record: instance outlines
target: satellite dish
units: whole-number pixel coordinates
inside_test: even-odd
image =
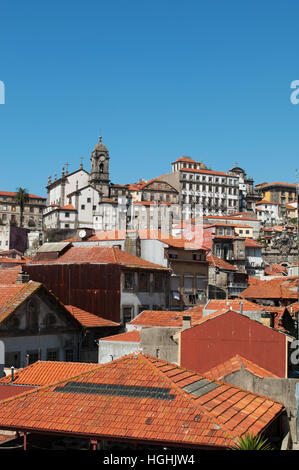
[[[84,230],[80,230],[79,235],[80,238],[84,238],[86,235],[86,231]]]

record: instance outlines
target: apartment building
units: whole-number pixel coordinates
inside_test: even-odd
[[[160,175],[160,178],[166,181],[179,191],[180,195],[179,199],[181,204],[199,205],[202,209],[203,215],[223,215],[235,213],[239,210],[239,176],[222,172],[209,170],[202,162],[197,162],[189,157],[181,157],[172,163],[172,173]]]

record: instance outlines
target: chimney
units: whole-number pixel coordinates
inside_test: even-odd
[[[26,272],[25,271],[23,266],[22,265],[21,270],[18,275],[16,281],[17,284],[21,284],[29,282],[30,278],[29,274]]]
[[[15,367],[11,366],[11,384],[14,380],[14,368]]]
[[[240,313],[243,314],[243,302],[240,302]]]
[[[191,326],[191,316],[184,315],[182,321],[182,327],[184,330],[190,328]]]

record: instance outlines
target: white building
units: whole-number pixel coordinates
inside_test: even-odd
[[[264,200],[255,203],[255,211],[257,215],[257,219],[264,225],[274,225],[282,222],[283,221],[281,215],[281,204],[279,203],[275,203]]]
[[[179,191],[182,204],[198,204],[202,209],[203,215],[222,215],[231,214],[239,210],[239,176],[222,172],[209,170],[202,162],[197,162],[189,157],[182,157],[172,163],[172,173],[168,174],[163,174],[160,178],[166,181]]]

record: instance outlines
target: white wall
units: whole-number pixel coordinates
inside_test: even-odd
[[[99,340],[98,345],[99,343],[99,349],[98,362],[103,364],[119,358],[132,353],[136,351],[140,350],[140,344],[141,343],[137,342],[117,341]]]

